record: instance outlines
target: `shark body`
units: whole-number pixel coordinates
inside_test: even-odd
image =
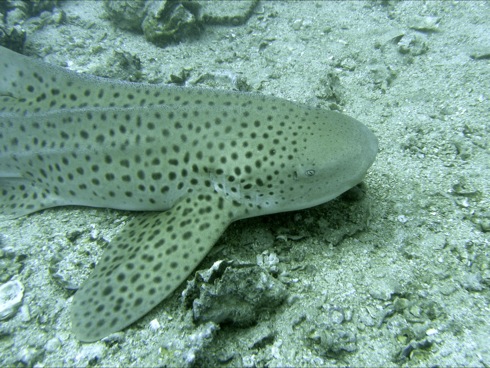
[[[313,108],[277,98],[236,92],[122,82],[81,75],[28,58],[0,47],[0,211],[6,217],[16,217],[54,206],[77,205],[141,211],[110,243],[92,274],[76,293],[72,305],[72,329],[80,341],[94,341],[124,328],[147,313],[181,284],[205,256],[228,225],[238,219],[306,208],[331,200],[360,182],[375,159],[378,146],[377,139],[368,128],[356,120],[340,113]]]

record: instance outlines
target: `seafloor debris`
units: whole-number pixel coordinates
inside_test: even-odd
[[[194,321],[202,323],[210,321],[217,323],[232,323],[238,325],[248,326],[256,322],[262,313],[274,310],[285,300],[287,293],[285,286],[263,269],[254,265],[234,265],[230,262],[218,261],[209,270],[197,272],[195,278],[189,282],[187,287],[183,294],[185,304],[193,309]]]

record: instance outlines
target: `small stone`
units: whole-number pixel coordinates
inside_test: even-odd
[[[429,16],[425,16],[427,17],[423,17],[415,18],[413,22],[410,26],[410,28],[421,32],[428,33],[435,32],[439,31],[439,23],[441,19],[439,17]]]
[[[246,22],[253,13],[254,10],[259,1],[255,0],[227,1],[211,1],[205,0],[196,2],[200,5],[199,19],[201,23],[208,24],[231,25],[235,26],[246,23]]]
[[[366,328],[364,326],[372,327],[375,326],[376,322],[373,318],[374,312],[372,312],[366,307],[365,311],[361,311],[360,316],[359,314],[359,319],[361,323],[358,325],[358,329],[364,330],[362,329]]]
[[[427,336],[430,336],[438,334],[439,331],[438,330],[434,328],[431,328],[427,330],[426,333]]]
[[[369,291],[369,295],[375,299],[385,301],[391,300],[393,294],[395,294],[398,289],[398,284],[396,280],[391,279],[387,278],[387,279],[380,280],[376,283],[372,285]]]
[[[334,309],[330,310],[330,321],[335,324],[340,325],[344,320],[344,314],[342,309],[338,308],[332,308]]]
[[[393,305],[396,312],[400,313],[404,311],[409,305],[409,301],[407,299],[403,298],[397,298],[399,297],[395,298]]]
[[[150,329],[154,331],[156,331],[161,328],[161,326],[158,320],[156,319],[152,319],[154,320],[150,321]]]
[[[483,233],[484,232],[490,232],[490,220],[486,219],[484,219],[480,221],[480,227]]]
[[[44,347],[47,352],[54,352],[58,350],[60,348],[61,344],[60,340],[56,337],[51,339],[45,344],[45,347]]]
[[[23,365],[29,367],[33,367],[40,359],[43,353],[43,351],[39,349],[37,349],[33,347],[24,347],[18,352],[17,357],[18,361]]]
[[[10,281],[0,286],[0,320],[4,320],[12,317],[17,311],[21,305],[23,296],[24,288],[23,284],[16,280]]]
[[[462,287],[465,289],[469,291],[482,291],[483,289],[483,285],[481,284],[482,280],[482,277],[480,273],[467,273],[461,280],[460,282]]]
[[[403,224],[404,224],[409,221],[408,218],[404,215],[399,215],[397,218],[398,222],[402,223]]]
[[[301,19],[297,19],[292,23],[291,27],[295,30],[300,30],[303,24],[303,20]]]

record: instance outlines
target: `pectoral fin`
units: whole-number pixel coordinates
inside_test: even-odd
[[[75,294],[72,306],[72,325],[73,331],[79,340],[88,342],[97,340],[122,329],[143,316],[164,299],[182,283],[206,255],[219,237],[233,219],[232,203],[215,194],[201,194],[184,198],[168,211],[143,213],[130,222],[112,241],[100,260],[94,272]]]

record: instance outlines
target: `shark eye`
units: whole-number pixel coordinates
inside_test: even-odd
[[[306,176],[310,177],[315,175],[315,170],[311,169],[307,170],[306,169],[305,175],[306,173]]]

